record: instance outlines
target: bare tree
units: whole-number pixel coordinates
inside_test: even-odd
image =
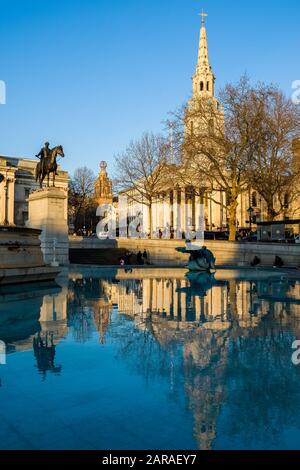
[[[70,182],[69,197],[69,213],[74,217],[74,221],[75,229],[78,230],[78,224],[80,216],[83,212],[87,211],[89,207],[93,206],[93,199],[95,180],[94,172],[86,167],[76,169],[73,177]]]
[[[243,77],[237,85],[228,85],[221,91],[220,96],[221,107],[217,100],[204,98],[194,99],[180,111],[175,113],[167,123],[172,132],[173,139],[176,143],[177,155],[180,156],[181,164],[178,168],[177,175],[182,179],[194,187],[202,194],[206,192],[213,201],[222,205],[228,209],[228,220],[231,242],[236,240],[238,197],[248,188],[247,171],[247,166],[252,154],[254,144],[256,140],[256,125],[258,117],[251,107],[250,94],[256,91],[251,87],[247,77]],[[226,194],[226,202],[222,203],[214,198],[214,194],[221,191]]]
[[[132,141],[127,148],[124,153],[120,154],[115,157],[116,170],[115,179],[115,184],[119,191],[127,194],[129,200],[139,203],[148,207],[150,235],[151,236],[153,232],[152,211],[152,207],[159,193],[164,190],[164,186],[166,181],[166,175],[168,155],[168,148],[163,137],[152,133],[146,133],[138,140]]]
[[[259,117],[257,131],[258,137],[248,167],[248,178],[251,185],[263,198],[267,205],[268,219],[272,221],[289,207],[287,206],[296,200],[299,194],[299,189],[297,182],[300,174],[299,159],[297,164],[296,155],[295,140],[300,134],[300,115],[299,108],[280,91],[277,87],[261,84],[255,94],[251,94],[251,105]]]

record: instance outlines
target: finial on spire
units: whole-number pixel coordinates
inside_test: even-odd
[[[204,28],[205,24],[205,18],[208,17],[208,13],[207,15],[202,9],[202,13],[201,13],[198,15],[202,17],[202,25]]]

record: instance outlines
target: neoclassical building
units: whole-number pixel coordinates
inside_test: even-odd
[[[175,186],[170,183],[170,187],[165,187],[157,197],[152,206],[152,227],[154,236],[161,232],[168,239],[171,232],[175,238],[181,238],[181,233],[197,232],[204,229],[210,231],[225,231],[228,227],[228,212],[226,206],[226,196],[223,190],[211,192],[209,189],[202,197],[191,187],[187,187],[181,183]],[[212,132],[216,132],[216,129],[224,124],[224,116],[221,105],[215,95],[215,76],[209,58],[207,35],[204,19],[206,15],[202,13],[202,24],[200,32],[200,37],[196,70],[192,78],[192,95],[188,105],[191,109],[202,98],[214,107],[214,119],[204,125],[210,126]],[[238,198],[237,223],[237,229],[247,229],[256,225],[256,222],[267,220],[267,205],[261,196],[256,191],[247,190]],[[149,209],[146,205],[133,202],[129,191],[129,220],[133,219],[138,213],[143,214],[143,227],[145,233],[150,234]],[[281,218],[300,218],[300,211],[293,206],[289,202],[287,194],[285,211]],[[189,132],[196,126],[204,126],[203,122],[186,121],[185,125],[189,127]],[[300,142],[295,148],[295,154],[300,161]],[[203,228],[203,219],[205,224]]]
[[[35,171],[38,160],[34,160],[16,157],[2,156],[0,155],[0,225],[12,225],[25,226],[28,219],[28,204],[27,200],[31,192],[39,188],[38,184],[35,180]],[[59,168],[58,175],[56,179],[56,186],[68,189],[68,173]]]

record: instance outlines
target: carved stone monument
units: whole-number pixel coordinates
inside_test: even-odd
[[[40,235],[41,245],[45,263],[53,266],[69,264],[69,250],[68,227],[68,208],[67,204],[68,196],[67,190],[62,188],[48,187],[34,192],[30,194],[28,199],[29,211],[29,218],[27,224],[28,227],[42,230],[42,234]]]

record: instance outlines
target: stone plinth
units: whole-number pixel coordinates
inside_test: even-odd
[[[42,230],[42,234],[40,235],[41,245],[45,263],[49,264],[53,263],[55,266],[55,261],[61,265],[69,264],[68,218],[67,197],[67,190],[60,188],[47,188],[42,190],[36,191],[30,194],[28,201],[29,211],[29,218],[27,224],[28,227]]]
[[[27,267],[28,268],[44,267],[44,262],[41,250],[39,236],[41,235],[41,231],[22,227],[0,226],[0,269],[11,269]]]

